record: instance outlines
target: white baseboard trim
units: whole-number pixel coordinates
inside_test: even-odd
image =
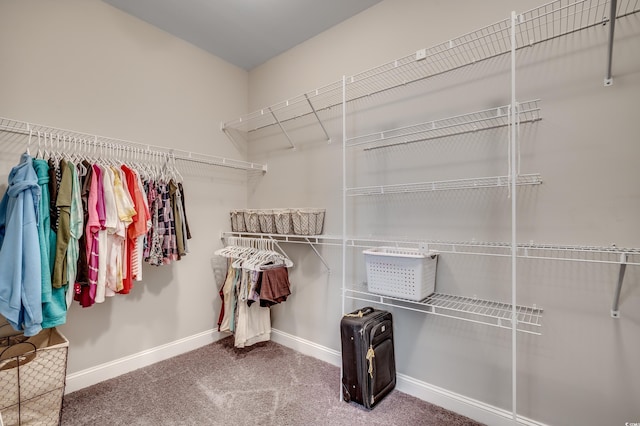
[[[513,426],[513,417],[511,412],[424,382],[403,374],[397,374],[397,381],[396,388],[400,391],[489,425],[502,426]],[[271,337],[273,341],[307,355],[340,367],[341,363],[341,356],[340,352],[273,328]],[[547,426],[544,424],[518,415],[518,424],[528,426]],[[339,398],[339,389],[336,389],[336,398]]]
[[[271,340],[284,346],[288,347],[306,355],[316,358],[333,365],[340,367],[341,365],[341,353],[337,351],[315,343],[310,341],[290,334],[277,329],[271,329]]]
[[[65,393],[70,393],[129,372],[155,363],[181,354],[201,347],[214,342],[226,336],[213,329],[184,338],[134,354],[67,375],[66,382]]]
[[[65,393],[70,393],[129,372],[181,354],[198,348],[214,342],[227,336],[214,330],[210,330],[194,335],[71,374],[66,377],[66,384]],[[483,423],[498,426],[513,426],[512,416],[511,412],[447,390],[413,378],[403,374],[397,374],[397,390],[466,416]],[[340,352],[313,342],[276,329],[272,329],[271,337],[272,341],[323,361],[339,367],[341,363],[341,356]],[[544,424],[518,415],[518,424],[529,426],[547,426]],[[336,389],[336,398],[339,398],[339,389]]]

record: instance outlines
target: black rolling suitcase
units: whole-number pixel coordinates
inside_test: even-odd
[[[373,408],[377,403],[395,387],[396,379],[392,322],[392,316],[389,312],[366,307],[346,315],[341,319],[342,373],[342,385],[343,399],[347,402],[354,401],[369,409]]]

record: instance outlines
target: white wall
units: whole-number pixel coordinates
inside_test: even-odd
[[[640,21],[635,15],[617,23],[613,87],[603,87],[608,27],[601,26],[524,50],[518,53],[517,99],[542,98],[542,121],[522,128],[522,173],[541,173],[544,184],[519,191],[519,242],[640,247],[640,174],[638,170],[640,124],[635,116],[640,88]],[[622,319],[612,319],[609,314],[619,268],[613,265],[528,260],[518,262],[518,303],[544,307],[542,336],[518,335],[518,413],[552,425],[622,424],[639,420],[640,372],[636,355],[640,349],[640,295],[638,267],[628,266],[621,299]],[[250,109],[264,107],[384,63],[509,17],[511,9],[521,12],[543,3],[539,1],[496,1],[488,2],[387,0],[250,71]],[[394,308],[398,372],[503,409],[511,410],[511,332]],[[288,124],[298,147],[293,151],[277,128],[254,133],[250,153],[252,160],[268,162],[270,173],[249,184],[249,205],[258,208],[319,206],[327,208],[326,233],[339,235],[342,229],[341,112],[339,107],[320,113],[334,142],[328,145],[311,118]],[[503,189],[349,200],[349,233],[416,239],[510,241],[510,201]],[[349,136],[500,106],[510,102],[509,56],[504,56],[349,106],[347,124]],[[438,180],[506,174],[506,133],[505,129],[379,151],[350,153],[348,177],[351,186]],[[341,313],[341,249],[327,246],[319,247],[332,269],[329,274],[308,247],[286,246],[296,265],[291,275],[294,295],[274,312],[274,327],[339,351],[338,325]],[[438,266],[437,291],[503,301],[510,301],[510,264],[508,259],[443,255]],[[362,254],[354,249],[347,254],[347,279],[365,280]]]
[[[248,99],[248,73],[97,0],[27,1],[1,0],[0,9],[0,116],[111,137],[240,159],[240,154],[219,130],[219,123],[225,118],[246,112]],[[191,164],[182,168],[189,220],[193,238],[190,242],[191,253],[175,264],[156,268],[144,265],[144,282],[136,283],[130,295],[110,298],[103,304],[83,309],[75,303],[70,310],[67,324],[60,328],[70,341],[68,370],[70,374],[215,328],[219,299],[211,261],[214,250],[220,247],[220,231],[228,229],[228,209],[245,206],[246,200],[246,172]],[[24,148],[4,134],[0,140],[0,183],[0,189],[5,192],[7,175]]]

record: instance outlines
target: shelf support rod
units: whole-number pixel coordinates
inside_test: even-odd
[[[346,252],[347,244],[347,201],[346,152],[347,143],[346,108],[346,75],[342,76],[342,97],[341,101],[342,105],[342,176],[342,249],[342,259],[341,284],[342,288],[341,307],[342,316],[345,314],[346,290],[346,267],[347,256]],[[340,365],[340,377],[343,377],[344,372],[342,362]],[[339,394],[340,401],[344,400],[342,389],[340,389]],[[355,244],[355,239],[352,243]]]
[[[324,265],[328,272],[329,274],[331,271],[331,269],[328,264],[319,252],[314,245],[309,239],[309,238],[304,237],[305,240],[310,246],[316,254],[320,260]]]
[[[271,114],[276,121],[280,128],[283,133],[288,140],[291,145],[291,149],[295,149],[295,146],[292,140],[285,129],[281,122],[276,116],[271,107],[267,108]]]
[[[278,240],[274,238],[272,237],[274,236],[270,236],[267,238],[271,241],[273,241],[274,246],[288,259],[290,259],[289,255],[284,251],[280,245]]]
[[[244,154],[246,154],[246,147],[240,144],[231,134],[227,129],[224,124],[225,123],[221,123],[221,127],[220,127],[222,131],[225,135],[232,143],[238,150]]]
[[[331,143],[331,138],[328,133],[317,113],[317,112],[310,100],[307,94],[305,93],[304,95],[317,120],[325,135],[328,143]]]
[[[611,313],[612,318],[620,318],[619,307],[619,300],[622,286],[626,270],[627,262],[627,254],[621,254],[621,261],[618,280],[615,292]]]
[[[511,324],[512,337],[511,342],[512,348],[512,417],[514,424],[517,423],[517,331],[517,310],[516,303],[517,275],[516,271],[517,263],[517,241],[516,236],[517,232],[516,197],[517,180],[518,174],[516,150],[518,146],[516,139],[517,138],[516,125],[517,121],[516,112],[516,27],[518,23],[515,11],[511,11],[511,81],[510,136],[509,140],[510,146],[510,169],[509,173],[511,177],[510,187],[511,189],[511,240],[511,297],[512,301]]]
[[[612,73],[613,48],[616,17],[617,0],[611,0],[610,6],[610,10],[609,23],[610,24],[609,33],[608,54],[606,75],[604,81],[604,86],[610,86],[613,84]]]

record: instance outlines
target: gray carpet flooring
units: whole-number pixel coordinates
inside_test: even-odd
[[[468,426],[480,424],[467,418],[395,390],[369,412],[354,403],[346,403],[339,400],[340,369],[334,366],[272,342],[261,343],[244,349],[233,348],[233,338],[229,337],[191,352],[175,357],[66,395],[63,402],[62,425],[269,425],[386,426],[391,425]]]

